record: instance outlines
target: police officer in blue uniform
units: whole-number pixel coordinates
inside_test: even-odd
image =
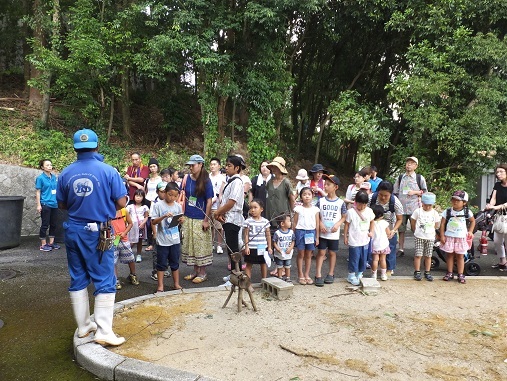
[[[74,148],[77,154],[77,160],[64,169],[60,175],[57,190],[57,199],[60,209],[68,209],[68,221],[64,223],[66,247],[69,271],[71,279],[69,290],[73,311],[78,327],[78,337],[84,337],[95,331],[94,341],[103,345],[120,345],[126,340],[122,337],[117,337],[112,329],[116,279],[114,271],[114,249],[102,251],[97,249],[101,226],[109,220],[115,217],[116,210],[126,206],[126,190],[119,174],[113,167],[103,163],[103,156],[98,153],[98,138],[95,132],[89,129],[81,129],[74,134]],[[87,287],[90,283],[94,283],[95,291],[95,322],[91,322]]]

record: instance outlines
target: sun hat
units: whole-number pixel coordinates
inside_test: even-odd
[[[192,155],[189,160],[184,164],[186,165],[191,165],[200,163],[204,163],[204,160],[202,156],[195,154],[197,155]]]
[[[462,190],[457,190],[459,191],[455,191],[452,196],[452,199],[456,199],[462,201],[468,202],[469,199],[468,196],[467,192],[466,192]]]
[[[363,182],[362,184],[361,182],[360,189],[369,190],[371,189],[371,183],[367,182]]]
[[[421,200],[423,204],[430,205],[434,205],[436,201],[436,196],[435,194],[430,192],[426,192],[421,196]]]
[[[75,133],[73,138],[74,148],[76,149],[93,148],[97,148],[98,144],[98,137],[96,133],[92,130],[88,129],[81,129]]]
[[[407,156],[406,161],[412,161],[416,163],[418,166],[418,159],[414,156],[410,156],[412,157],[408,157]]]
[[[338,177],[334,175],[331,175],[323,174],[323,179],[328,180],[339,186],[340,185],[340,181]]]
[[[281,157],[275,157],[271,163],[267,165],[268,169],[270,167],[276,167],[280,170],[282,174],[288,174],[288,172],[285,166],[286,166],[286,164],[285,160]]]
[[[168,183],[166,182],[162,182],[164,181],[158,183],[156,188],[158,189],[156,190],[160,190],[164,189],[164,191]]]
[[[327,172],[322,165],[323,164],[315,164],[311,167],[313,168],[309,171],[310,173],[323,172],[323,174],[328,174],[328,170]]]
[[[305,181],[309,179],[307,172],[305,169],[300,169],[297,174],[296,179],[301,181]]]

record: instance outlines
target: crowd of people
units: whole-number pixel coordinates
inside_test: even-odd
[[[189,171],[179,171],[172,168],[161,169],[157,158],[151,158],[145,167],[138,152],[131,155],[131,163],[123,176],[106,164],[98,153],[98,138],[93,131],[84,129],[74,135],[74,146],[79,159],[63,171],[58,179],[52,172],[51,160],[41,160],[42,173],[36,180],[37,209],[41,214],[40,251],[60,249],[54,241],[56,207],[68,209],[69,220],[64,224],[71,285],[69,289],[80,337],[96,331],[96,342],[119,346],[123,341],[111,332],[113,294],[123,287],[116,276],[118,262],[129,266],[129,282],[139,285],[135,264],[148,252],[152,252],[152,279],[157,281],[157,292],[164,292],[164,279],[172,276],[174,289],[181,289],[179,270],[181,262],[192,269],[183,279],[198,285],[208,279],[207,268],[212,265],[214,254],[242,252],[240,262],[229,261],[228,271],[244,270],[251,278],[253,265],[259,265],[262,278],[267,277],[273,260],[275,264],[272,274],[290,283],[294,254],[298,284],[322,286],[333,283],[337,252],[343,226],[343,242],[348,248],[348,282],[358,286],[368,267],[372,270],[368,275],[385,281],[396,270],[396,257],[405,255],[405,233],[408,226],[415,236],[414,279],[432,281],[431,258],[438,229],[441,248],[447,255],[447,272],[442,280],[448,281],[454,279],[453,266],[456,261],[458,283],[465,284],[464,256],[470,248],[475,221],[468,207],[468,194],[460,189],[450,196],[450,206],[440,214],[433,209],[437,197],[427,189],[425,178],[417,173],[418,158],[406,157],[405,171],[392,183],[378,178],[375,166],[364,167],[355,173],[353,183],[346,188],[344,199],[339,197],[340,179],[330,173],[319,163],[297,172],[295,188],[289,179],[285,160],[281,157],[263,161],[252,179],[243,174],[247,165],[242,155],[229,155],[223,164],[219,158],[213,157],[207,163],[201,155],[192,155],[185,164]],[[504,209],[507,204],[507,166],[502,164],[495,169],[498,180],[487,209]],[[86,287],[91,281],[96,285],[95,322],[90,321]],[[506,269],[504,236],[495,233],[495,246],[500,257],[499,268]],[[312,259],[316,255],[315,275],[310,276]],[[326,259],[329,263],[327,275],[321,272]],[[147,248],[142,253],[143,241],[147,241]]]

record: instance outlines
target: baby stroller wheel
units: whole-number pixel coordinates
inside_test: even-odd
[[[465,274],[469,276],[477,276],[480,274],[481,268],[479,264],[473,261],[470,261],[465,264]]]
[[[439,259],[433,256],[431,258],[431,268],[432,270],[438,268],[440,263]]]

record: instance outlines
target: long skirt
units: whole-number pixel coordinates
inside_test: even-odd
[[[202,220],[197,219],[185,218],[182,228],[183,237],[181,249],[181,258],[182,262],[190,266],[208,266],[212,264],[213,256],[213,252],[211,228],[206,231],[203,231],[202,226]]]

